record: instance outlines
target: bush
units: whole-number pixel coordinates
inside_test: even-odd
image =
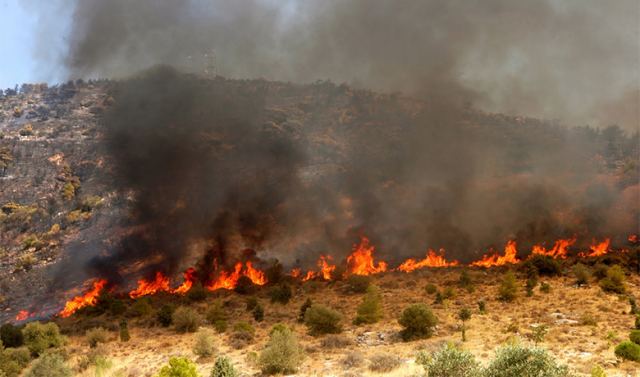
[[[637,316],[636,314],[635,323],[635,329],[636,329],[640,330],[640,314],[638,314]]]
[[[536,377],[540,376],[551,377],[566,377],[570,376],[567,366],[559,365],[554,358],[547,353],[544,349],[535,347],[528,347],[518,344],[513,344],[504,346],[498,349],[495,357],[484,371],[484,376],[489,377],[511,377],[515,376],[522,377]]]
[[[350,339],[342,335],[334,334],[330,334],[323,338],[320,343],[321,347],[327,349],[339,349],[347,347],[352,345],[354,343]]]
[[[175,309],[172,305],[163,305],[157,313],[157,319],[161,326],[166,327],[170,326],[171,325],[173,321],[172,317]]]
[[[65,363],[61,355],[52,353],[47,353],[35,361],[32,367],[25,375],[25,377],[71,377],[73,374],[70,368]]]
[[[234,325],[232,333],[230,337],[232,347],[238,349],[243,348],[252,342],[254,338],[255,334],[255,329],[249,323],[243,322],[239,322]]]
[[[631,341],[623,341],[622,343],[618,344],[615,348],[614,352],[617,357],[628,360],[640,362],[640,345],[636,344]]]
[[[230,361],[227,357],[218,357],[215,362],[214,366],[211,372],[210,377],[237,377],[238,373],[233,366]]]
[[[591,370],[590,375],[592,377],[607,377],[607,376],[604,369],[600,366],[599,365],[595,365]]]
[[[86,331],[85,335],[87,342],[91,348],[95,348],[99,343],[106,343],[108,339],[109,335],[108,331],[101,327],[96,327]]]
[[[611,292],[621,294],[626,291],[625,282],[626,279],[624,271],[619,265],[614,265],[607,270],[606,277],[600,281],[600,286],[603,291],[607,292]]]
[[[424,368],[426,372],[426,377],[479,377],[481,369],[474,357],[470,352],[456,348],[453,344],[448,344],[441,349],[437,351],[430,357],[423,353],[419,354],[415,362],[421,364]]]
[[[314,304],[305,311],[305,324],[308,328],[310,333],[313,335],[317,335],[335,333],[340,333],[342,330],[341,324],[342,316],[341,314],[325,306],[317,304]]]
[[[207,309],[205,317],[209,323],[213,324],[218,321],[225,321],[229,318],[221,302],[217,301],[210,305]]]
[[[485,314],[486,312],[486,301],[483,299],[482,299],[477,302],[478,306],[479,313],[481,314]]]
[[[25,348],[12,348],[4,349],[0,342],[0,376],[13,377],[18,377],[23,369],[27,366],[31,358],[29,350]]]
[[[629,338],[631,341],[639,345],[640,345],[640,330],[632,330],[630,333]]]
[[[203,287],[202,283],[198,281],[193,284],[191,288],[188,292],[187,294],[187,298],[191,301],[198,302],[196,301],[201,301],[205,300],[208,294],[207,290]]]
[[[210,331],[204,329],[197,332],[195,338],[195,343],[193,349],[194,354],[201,358],[207,358],[213,356],[215,352],[214,338]]]
[[[540,286],[540,291],[546,294],[550,293],[551,289],[550,285],[548,283],[544,282],[542,282]]]
[[[24,339],[24,343],[33,355],[39,355],[49,348],[54,348],[62,346],[64,342],[64,339],[60,333],[58,326],[55,323],[51,322],[44,324],[37,322],[31,322],[24,327],[22,331]]]
[[[529,297],[533,296],[533,290],[538,283],[538,279],[536,275],[534,275],[527,278],[525,286],[526,288],[526,293],[527,297]]]
[[[255,321],[260,322],[264,319],[264,310],[262,306],[263,305],[257,304],[254,308],[252,312],[252,315]]]
[[[588,267],[581,263],[577,263],[573,268],[573,273],[575,277],[576,281],[575,282],[578,286],[587,285],[590,279],[591,275],[591,273]]]
[[[435,294],[437,291],[437,287],[433,284],[430,283],[425,286],[425,290],[427,294]]]
[[[287,327],[285,326],[277,331],[272,331],[268,342],[265,348],[261,353],[259,357],[258,363],[262,372],[269,375],[278,373],[287,374],[296,372],[304,357],[302,349],[298,343],[294,333]]]
[[[23,345],[23,336],[20,327],[15,326],[9,323],[5,323],[0,328],[0,340],[5,347],[12,347],[16,348]]]
[[[499,288],[499,294],[498,296],[500,300],[508,302],[515,300],[517,293],[517,285],[515,276],[512,271],[508,271],[504,276]]]
[[[593,277],[594,277],[598,280],[600,280],[606,278],[608,269],[609,269],[608,266],[602,263],[598,263],[594,266],[593,271]]]
[[[437,323],[437,319],[429,307],[425,304],[413,304],[405,309],[402,313],[398,323],[405,328],[401,332],[402,339],[406,341],[414,339],[426,338],[431,336],[433,332],[433,329]]]
[[[284,283],[277,286],[271,288],[269,292],[271,302],[276,303],[280,303],[285,305],[291,300],[292,296],[292,289],[288,284]]]
[[[542,255],[533,255],[522,265],[522,269],[529,271],[537,271],[537,274],[543,276],[556,276],[562,274],[562,267],[559,261],[550,256]]]
[[[461,274],[459,278],[458,285],[462,288],[466,289],[470,293],[474,291],[475,289],[473,281],[469,273],[466,269],[461,272]]]
[[[147,316],[151,314],[153,310],[153,308],[150,303],[150,299],[148,297],[144,297],[136,300],[131,307],[131,315],[138,317],[143,317]]]
[[[362,303],[358,306],[356,317],[353,322],[357,325],[364,324],[372,324],[378,322],[382,317],[382,311],[381,296],[379,288],[374,285],[370,285],[367,290],[367,293],[364,298]]]
[[[174,311],[172,318],[172,322],[175,328],[179,332],[195,332],[198,328],[200,324],[200,318],[198,314],[193,309],[186,307],[179,307]]]
[[[120,341],[124,342],[128,342],[130,339],[130,335],[127,322],[123,320],[123,321],[120,322],[119,327],[119,335]]]
[[[217,333],[223,333],[227,330],[228,326],[228,324],[226,320],[217,320],[212,324]]]
[[[265,276],[269,284],[276,284],[280,283],[283,279],[285,275],[284,273],[284,269],[281,263],[276,260],[265,270]]]
[[[169,361],[169,365],[162,367],[157,377],[199,377],[196,369],[196,365],[188,359],[183,357],[172,357]]]
[[[395,355],[387,354],[376,354],[370,358],[369,362],[370,361],[368,369],[374,372],[381,373],[387,373],[399,367],[401,363],[401,359]]]
[[[357,352],[352,352],[348,354],[342,359],[341,364],[345,370],[346,369],[356,368],[360,366],[364,363],[364,358],[362,354],[362,353],[355,351]]]
[[[311,299],[307,298],[306,300],[300,308],[299,312],[298,321],[299,322],[301,323],[304,322],[305,312],[306,314],[307,309],[311,307],[313,303]]]
[[[243,275],[238,280],[236,284],[235,291],[239,294],[252,294],[256,291],[256,287],[252,280],[248,277]]]
[[[246,301],[246,309],[248,312],[252,312],[254,309],[259,303],[257,298],[252,296],[253,297],[248,297]]]
[[[371,277],[364,275],[350,275],[347,279],[346,284],[347,282],[347,288],[349,292],[354,293],[365,293],[371,282]]]
[[[458,317],[462,322],[462,326],[461,330],[462,334],[462,342],[466,341],[466,320],[467,322],[471,318],[472,314],[470,309],[466,308],[462,308],[458,313]]]

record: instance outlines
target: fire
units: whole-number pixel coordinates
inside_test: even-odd
[[[193,268],[189,268],[184,272],[183,277],[184,275],[184,280],[182,284],[177,288],[173,290],[173,293],[175,293],[183,295],[187,293],[191,288],[196,279],[196,270]]]
[[[318,261],[318,266],[320,269],[320,273],[324,280],[331,280],[332,274],[336,267],[335,265],[332,265],[328,262],[334,259],[330,256],[327,256],[321,255]]]
[[[304,281],[308,281],[316,277],[316,276],[315,272],[309,270],[305,276],[302,280]]]
[[[80,309],[89,306],[93,306],[97,303],[98,297],[103,289],[106,285],[107,281],[103,279],[93,281],[93,286],[91,290],[85,294],[81,296],[77,296],[70,300],[66,302],[64,309],[58,314],[64,318],[68,317]]]
[[[240,277],[244,275],[248,277],[255,285],[263,285],[267,283],[267,280],[263,272],[254,268],[251,261],[246,261],[244,271],[242,262],[238,262],[235,264],[233,272],[221,271],[216,279],[205,287],[210,290],[215,290],[223,288],[231,290],[235,288]]]
[[[290,273],[290,276],[297,279],[300,278],[301,274],[302,273],[300,268],[293,268]]]
[[[158,271],[155,276],[155,280],[149,281],[142,279],[138,280],[138,288],[130,292],[129,291],[129,296],[133,299],[148,295],[152,295],[161,292],[169,292],[171,291],[169,278],[164,275],[163,273]]]
[[[29,317],[33,315],[26,310],[22,310],[16,315],[15,320],[18,321],[23,321],[29,318]]]
[[[359,245],[354,245],[352,254],[347,257],[347,270],[349,274],[362,275],[367,275],[380,273],[387,270],[387,263],[383,261],[379,261],[376,267],[374,262],[373,253],[375,251],[375,247],[370,245],[370,241],[366,237],[362,237]]]
[[[471,263],[471,266],[484,267],[502,266],[502,265],[519,263],[517,262],[521,261],[516,257],[517,251],[516,247],[516,243],[514,240],[510,240],[505,247],[504,256],[501,256],[497,254],[488,255],[484,255],[481,260]]]
[[[631,234],[628,236],[628,240],[629,242],[634,244],[638,242],[638,238],[639,239],[637,234]]]
[[[611,239],[607,238],[602,241],[603,242],[598,243],[594,242],[590,247],[591,252],[587,254],[585,253],[581,253],[580,256],[587,257],[596,257],[605,255],[609,251],[610,240]]]
[[[544,255],[552,257],[555,259],[559,258],[562,259],[567,259],[567,248],[574,244],[576,241],[576,237],[569,239],[560,239],[555,242],[553,248],[548,250],[543,246],[539,245],[535,245],[532,250],[532,255]]]
[[[429,249],[425,258],[419,261],[411,258],[402,263],[397,269],[404,272],[408,273],[413,271],[417,269],[428,267],[445,267],[456,266],[460,263],[456,260],[449,262],[444,258],[445,249],[440,249],[438,254],[433,249]]]

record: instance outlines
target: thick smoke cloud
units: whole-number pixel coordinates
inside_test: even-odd
[[[573,124],[589,123],[606,126],[616,120],[622,128],[637,129],[640,123],[637,108],[640,83],[640,55],[638,49],[640,6],[636,1],[522,1],[494,0],[478,2],[460,1],[373,1],[369,0],[285,1],[248,0],[243,1],[165,0],[156,1],[85,0],[75,3],[67,65],[72,76],[125,76],[155,64],[169,64],[197,72],[209,69],[228,77],[251,77],[308,82],[327,78],[377,90],[402,91],[429,98],[447,96],[459,102],[470,101],[487,110],[562,120]],[[627,103],[635,103],[635,110],[611,118],[612,109],[625,98]]]

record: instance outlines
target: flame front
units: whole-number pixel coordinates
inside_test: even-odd
[[[24,310],[22,310],[16,315],[15,320],[18,321],[23,321],[27,319],[32,316],[34,315],[28,312],[30,311]]]
[[[427,267],[446,267],[455,266],[459,265],[459,262],[455,260],[449,262],[444,258],[445,249],[440,249],[438,254],[433,249],[429,249],[425,258],[419,261],[412,258],[408,259],[400,265],[397,269],[404,272],[408,273],[413,271],[417,269],[421,269]]]
[[[347,273],[357,275],[369,275],[384,272],[387,270],[387,263],[383,261],[379,261],[377,265],[374,263],[373,252],[376,250],[374,246],[370,245],[370,241],[366,237],[362,237],[359,245],[354,245],[352,254],[347,257]]]
[[[581,253],[580,256],[585,257],[597,257],[605,255],[608,253],[610,243],[610,239],[608,238],[607,238],[602,241],[603,242],[597,243],[594,242],[590,247],[591,252],[587,254],[588,253]]]
[[[576,237],[569,239],[560,239],[555,242],[553,248],[548,250],[543,246],[539,245],[535,245],[532,250],[532,255],[543,255],[552,257],[555,259],[567,259],[567,248],[574,244],[576,241]]]
[[[320,269],[320,273],[324,280],[331,280],[333,271],[336,269],[336,266],[329,263],[333,258],[331,256],[327,256],[321,255],[318,261],[318,266]]]
[[[183,295],[187,293],[191,288],[196,279],[196,272],[195,268],[189,268],[184,272],[183,277],[184,275],[184,280],[182,284],[180,286],[173,290],[173,293],[175,293]]]
[[[240,277],[245,276],[249,278],[255,285],[264,285],[268,282],[263,272],[255,268],[254,268],[251,261],[246,261],[244,271],[242,262],[238,262],[235,264],[233,272],[220,271],[216,279],[207,285],[206,288],[213,291],[222,288],[231,290],[235,288]],[[217,270],[217,261],[215,270]]]
[[[484,255],[481,260],[471,263],[471,266],[484,267],[502,266],[508,264],[514,264],[520,261],[516,256],[517,252],[516,244],[515,240],[510,240],[505,247],[504,256],[501,256],[497,254],[488,255]]]
[[[91,290],[85,294],[81,296],[77,296],[70,300],[66,303],[63,310],[58,314],[64,318],[68,317],[80,309],[89,306],[93,306],[97,303],[98,297],[106,285],[107,281],[103,279],[93,281],[93,286]]]
[[[148,295],[152,295],[161,292],[171,292],[170,283],[169,278],[164,275],[163,273],[158,271],[155,276],[155,280],[149,281],[142,279],[138,280],[138,288],[130,292],[129,291],[129,296],[133,299]]]

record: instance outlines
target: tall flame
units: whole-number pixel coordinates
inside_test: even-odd
[[[233,272],[220,271],[216,279],[207,285],[206,288],[210,290],[215,290],[223,288],[231,290],[235,288],[240,277],[245,276],[249,278],[255,285],[263,285],[267,283],[267,280],[263,272],[253,267],[252,262],[250,261],[246,261],[244,271],[242,262],[238,262],[235,264]],[[215,268],[217,271],[217,263]]]
[[[89,306],[93,306],[97,303],[98,297],[106,285],[107,281],[103,279],[93,281],[93,285],[91,290],[85,294],[81,296],[77,296],[70,300],[66,303],[63,310],[59,314],[61,317],[65,318],[70,316],[78,310],[85,307]]]
[[[532,255],[543,255],[552,257],[555,259],[559,258],[562,259],[567,259],[567,248],[574,244],[576,241],[576,237],[569,239],[560,239],[555,241],[554,245],[551,249],[547,250],[544,246],[540,245],[534,245],[532,251]]]
[[[321,255],[317,263],[319,268],[320,268],[320,274],[323,278],[325,280],[331,280],[333,271],[336,269],[336,266],[329,263],[333,258],[331,256],[327,256]]]
[[[169,292],[171,291],[169,278],[165,276],[162,272],[158,271],[155,276],[155,279],[150,281],[143,279],[138,280],[138,288],[129,292],[129,296],[133,299],[148,295],[152,295],[161,292]]]
[[[364,275],[368,275],[380,273],[387,270],[387,263],[383,261],[379,261],[377,265],[374,263],[373,252],[376,250],[374,246],[370,245],[370,241],[366,237],[362,237],[359,245],[354,245],[352,254],[347,257],[347,274]]]
[[[517,253],[516,242],[515,240],[510,240],[505,247],[504,256],[501,256],[497,254],[488,255],[484,255],[481,260],[471,263],[471,266],[486,267],[500,266],[508,264],[514,264],[520,261],[516,256]]]
[[[408,259],[400,265],[397,269],[404,272],[408,273],[413,271],[417,269],[428,267],[445,267],[456,266],[460,263],[455,260],[449,262],[444,258],[445,249],[440,249],[438,254],[433,249],[429,249],[425,258],[419,261],[412,258]]]
[[[183,273],[184,280],[182,284],[180,286],[173,290],[173,293],[175,293],[183,295],[187,293],[191,288],[196,279],[196,272],[195,268],[189,268]]]
[[[598,243],[594,242],[590,247],[591,252],[587,254],[588,253],[581,253],[580,256],[587,257],[597,257],[605,255],[608,253],[610,243],[610,239],[609,238],[605,238],[602,242]]]

